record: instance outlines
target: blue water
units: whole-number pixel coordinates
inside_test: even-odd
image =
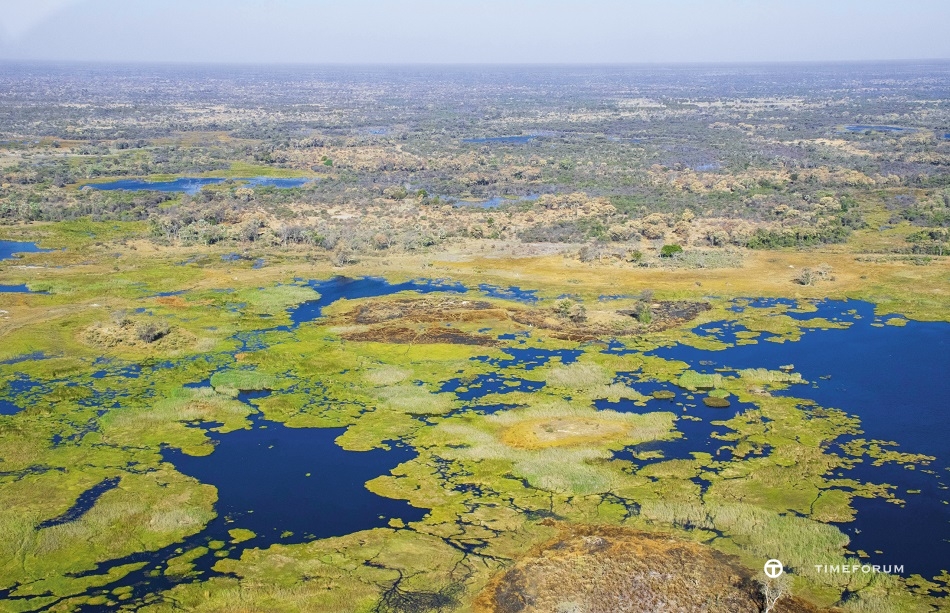
[[[538,137],[535,135],[513,135],[511,136],[485,137],[467,138],[462,140],[463,143],[478,144],[525,144]]]
[[[526,370],[532,370],[548,363],[554,358],[558,358],[562,364],[572,364],[583,354],[583,350],[524,348],[506,347],[501,349],[504,353],[508,354],[508,358],[475,357],[475,360],[487,363],[497,368],[522,367]]]
[[[18,406],[7,400],[0,399],[0,415],[13,415],[23,410],[22,408]]]
[[[36,244],[31,242],[9,241],[0,240],[0,260],[10,259],[14,258],[16,254],[25,253],[41,253],[50,252],[51,250],[39,248]]]
[[[102,495],[118,486],[121,478],[115,477],[106,479],[79,495],[75,503],[69,509],[59,516],[45,521],[37,525],[38,529],[43,529],[75,521],[79,519],[91,509]]]
[[[516,392],[533,392],[542,389],[546,384],[542,381],[527,380],[515,377],[507,377],[496,374],[479,374],[470,379],[455,378],[444,382],[439,391],[454,393],[459,400],[466,401],[477,400],[489,394],[504,394]]]
[[[258,177],[247,179],[236,179],[236,181],[246,181],[246,187],[271,187],[285,189],[301,187],[310,181],[310,179],[302,178],[279,178]]]
[[[19,285],[0,285],[0,293],[33,293],[24,283]]]
[[[216,574],[212,567],[218,559],[209,553],[194,561],[196,574],[185,578],[168,577],[161,572],[168,560],[185,551],[217,541],[226,543],[230,557],[238,558],[245,549],[267,547],[276,543],[300,543],[386,526],[390,519],[398,518],[408,522],[422,520],[427,510],[412,507],[407,502],[377,496],[364,487],[366,482],[413,458],[416,453],[398,445],[387,451],[350,452],[336,445],[335,440],[345,429],[288,428],[279,422],[271,422],[256,413],[251,416],[252,428],[223,434],[207,431],[215,444],[214,453],[201,457],[189,456],[176,449],[164,448],[161,456],[183,473],[215,486],[218,492],[217,515],[201,532],[157,551],[141,552],[100,564],[94,571],[78,573],[78,578],[99,575],[122,565],[144,562],[145,566],[102,588],[91,588],[88,595],[105,594],[119,585],[132,587],[131,598],[138,600],[183,581],[190,582]],[[107,480],[84,494],[68,513],[47,522],[50,526],[76,519],[91,508],[99,496],[117,483]],[[257,535],[246,542],[234,544],[228,531],[236,528],[250,529]],[[270,392],[245,392],[238,395],[239,400],[250,405]],[[217,424],[205,423],[194,427],[211,428]]]
[[[23,354],[9,359],[0,361],[0,365],[10,365],[30,361],[46,359],[50,356],[40,351],[36,351],[27,354]]]
[[[364,483],[413,458],[414,452],[405,448],[356,452],[343,450],[334,441],[345,429],[289,428],[278,422],[268,421],[258,416],[253,419],[254,428],[215,436],[216,445],[214,453],[202,457],[188,456],[177,450],[165,450],[163,457],[183,473],[215,486],[218,491],[217,513],[233,521],[226,528],[247,528],[257,533],[256,548],[275,542],[297,542],[343,535],[386,525],[392,517],[414,522],[424,517],[425,511],[412,507],[405,501],[381,497],[367,490]],[[284,531],[294,532],[292,537],[279,537]]]
[[[140,179],[124,179],[102,183],[91,183],[84,186],[89,188],[106,191],[119,190],[137,191],[142,190],[168,192],[180,192],[192,195],[196,194],[206,186],[219,184],[229,180],[222,178],[206,178],[184,177],[170,181],[147,181]],[[301,187],[311,179],[301,178],[281,178],[256,177],[231,179],[232,181],[243,183],[248,187],[267,187],[288,188]]]
[[[762,367],[774,370],[790,363],[811,385],[796,385],[773,394],[812,399],[821,407],[836,408],[860,417],[864,438],[898,442],[900,451],[926,454],[938,458],[931,467],[938,476],[888,466],[886,470],[871,466],[868,459],[847,474],[854,479],[899,485],[898,496],[908,501],[905,509],[879,500],[856,500],[857,520],[841,527],[851,538],[851,550],[863,549],[879,562],[905,564],[907,572],[932,577],[947,566],[950,555],[950,505],[942,504],[949,496],[939,485],[950,483],[950,437],[950,411],[946,410],[950,391],[950,324],[909,321],[905,326],[873,326],[891,317],[876,318],[871,304],[853,301],[824,301],[820,311],[835,311],[853,323],[848,329],[807,331],[798,342],[775,343],[766,341],[715,351],[702,350],[682,345],[657,349],[652,354],[689,363],[696,371],[711,372],[716,368],[745,368]],[[899,495],[909,489],[922,489],[922,494]],[[884,552],[883,556],[873,554],[877,549]]]
[[[859,132],[872,131],[898,133],[909,132],[913,132],[917,130],[916,128],[909,128],[896,126],[882,125],[849,125],[844,127],[845,130],[851,132]]]
[[[692,459],[692,452],[707,452],[717,461],[730,461],[733,457],[730,442],[713,438],[711,434],[728,432],[726,428],[712,425],[712,421],[727,419],[735,414],[754,408],[751,403],[739,403],[734,398],[730,400],[732,404],[729,408],[721,409],[710,408],[703,404],[699,396],[692,402],[685,402],[681,392],[675,399],[649,399],[643,407],[635,405],[632,401],[623,399],[617,402],[602,400],[596,401],[595,405],[597,409],[641,414],[656,411],[671,411],[681,415],[688,415],[700,420],[678,418],[676,422],[676,430],[683,436],[669,441],[652,441],[631,446],[615,454],[616,458],[631,461],[636,465],[641,467],[653,463],[676,459]],[[640,459],[635,455],[644,452],[660,452],[662,456],[649,459]],[[633,385],[637,390],[646,394],[652,393],[652,389],[647,389],[642,385]],[[688,413],[682,413],[676,402],[683,402],[688,408]],[[767,448],[761,448],[756,455],[763,455]],[[655,389],[664,389],[677,390],[663,386]],[[704,491],[708,484],[704,482],[701,486]]]
[[[479,284],[479,289],[488,296],[496,298],[519,301],[526,303],[538,303],[537,290],[526,290],[516,286],[505,288],[487,284]]]

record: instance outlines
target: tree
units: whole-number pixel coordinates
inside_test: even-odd
[[[760,592],[763,597],[763,613],[773,613],[778,602],[782,598],[791,593],[791,583],[788,574],[784,573],[775,578],[771,578],[762,573],[759,579],[760,587]]]

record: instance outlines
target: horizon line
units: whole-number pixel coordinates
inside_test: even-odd
[[[101,66],[164,66],[215,67],[371,67],[375,68],[426,67],[464,68],[469,67],[549,67],[553,68],[586,67],[635,67],[658,66],[747,66],[792,65],[867,64],[934,63],[950,63],[950,57],[912,58],[786,60],[724,60],[718,61],[706,60],[633,61],[575,62],[467,62],[425,62],[421,61],[391,62],[381,61],[377,62],[361,61],[350,62],[334,61],[321,62],[317,61],[294,62],[290,61],[230,61],[208,60],[187,61],[177,60],[95,60],[8,58],[0,57],[0,64],[94,65]]]

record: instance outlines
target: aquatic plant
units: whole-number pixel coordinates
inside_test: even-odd
[[[707,406],[713,408],[727,408],[732,405],[729,400],[725,398],[716,396],[707,395],[703,399],[703,403]]]

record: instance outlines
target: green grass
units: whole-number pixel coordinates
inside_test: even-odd
[[[577,362],[570,365],[552,367],[548,373],[546,380],[548,385],[555,387],[566,388],[570,390],[576,390],[607,386],[612,378],[606,370],[598,365]]]
[[[276,377],[270,374],[251,370],[224,370],[213,374],[210,379],[211,386],[218,392],[233,396],[242,391],[251,391],[272,390],[277,383]]]

